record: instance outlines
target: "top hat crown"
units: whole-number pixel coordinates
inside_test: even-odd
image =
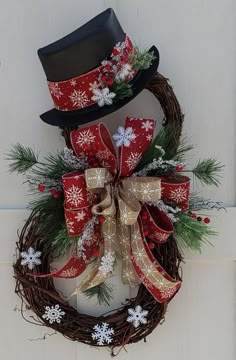
[[[49,88],[54,104],[55,108],[41,115],[41,119],[47,123],[58,126],[67,127],[83,124],[100,118],[122,107],[140,93],[153,76],[156,71],[159,61],[159,54],[156,48],[152,47],[149,52],[154,54],[153,60],[147,69],[139,70],[132,67],[129,61],[131,55],[135,48],[128,36],[124,32],[113,10],[109,8],[73,32],[59,40],[38,50],[38,54],[47,78]],[[129,88],[129,96],[120,98],[114,90],[117,82],[121,83],[125,86]]]

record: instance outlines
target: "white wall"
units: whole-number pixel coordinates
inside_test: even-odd
[[[221,189],[203,190],[204,195],[215,200],[224,201],[226,206],[236,206],[235,176],[236,172],[235,108],[236,84],[236,0],[39,0],[0,0],[0,100],[1,120],[0,143],[0,219],[2,233],[0,245],[0,276],[1,292],[0,357],[8,360],[49,359],[78,359],[82,356],[103,358],[109,354],[64,340],[61,336],[52,336],[46,341],[31,342],[26,339],[41,337],[46,331],[23,322],[18,313],[13,310],[18,301],[14,295],[14,284],[11,265],[16,229],[21,226],[26,215],[24,211],[10,211],[25,208],[28,198],[26,189],[22,185],[22,178],[8,174],[4,155],[12,144],[18,142],[32,146],[43,154],[64,147],[64,142],[57,128],[44,124],[38,115],[52,107],[44,74],[36,54],[37,49],[69,33],[107,7],[113,7],[124,29],[137,44],[146,47],[156,44],[160,51],[161,59],[159,71],[171,80],[186,116],[184,129],[193,144],[198,144],[193,161],[199,158],[214,156],[226,165]],[[212,249],[208,247],[203,258],[191,258],[185,267],[184,288],[170,307],[166,323],[150,336],[149,342],[131,347],[127,355],[124,351],[120,358],[142,357],[148,353],[151,360],[159,357],[169,360],[173,358],[187,360],[233,360],[235,356],[235,265],[236,251],[234,243],[234,230],[235,208],[228,217],[217,215],[215,223],[221,233],[219,241],[223,242],[230,241],[230,247]],[[143,92],[138,98],[124,108],[104,119],[110,129],[115,129],[123,120],[126,115],[149,116],[162,120],[162,115],[151,95]],[[199,185],[195,190],[202,190]],[[181,322],[186,317],[187,323]]]

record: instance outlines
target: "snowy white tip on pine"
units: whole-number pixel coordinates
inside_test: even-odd
[[[134,134],[133,129],[132,127],[128,127],[127,129],[124,129],[124,127],[119,127],[116,134],[113,135],[113,139],[116,141],[116,145],[117,147],[121,147],[123,144],[125,147],[129,147],[131,142],[136,139],[136,135]]]
[[[21,265],[24,265],[22,266],[28,265],[28,267],[31,271],[36,265],[40,265],[41,264],[41,260],[38,258],[41,256],[41,252],[39,251],[35,251],[31,246],[27,251],[23,252],[21,252],[21,257],[23,258],[21,261]]]
[[[54,323],[55,322],[60,323],[62,318],[65,314],[65,312],[61,310],[59,305],[58,304],[54,306],[52,304],[51,308],[50,306],[46,306],[45,309],[46,309],[44,315],[43,314],[42,318],[48,320],[50,324]]]
[[[105,105],[112,105],[113,103],[113,99],[116,95],[115,93],[111,92],[110,92],[109,88],[106,87],[102,89],[93,89],[93,94],[94,94],[91,99],[97,103],[99,107],[103,107]]]
[[[148,312],[147,310],[143,310],[141,306],[139,305],[138,305],[134,308],[136,309],[130,308],[129,307],[128,312],[130,316],[128,316],[127,321],[131,323],[132,323],[135,328],[139,327],[140,324],[145,324],[147,323],[147,319],[145,317],[147,316]]]
[[[93,327],[93,330],[95,330],[92,334],[92,338],[93,340],[97,340],[97,344],[100,345],[100,346],[106,344],[104,343],[110,344],[112,341],[112,336],[114,333],[114,331],[112,327],[109,327],[109,324],[105,322],[103,322],[102,325],[100,325],[98,324]]]
[[[112,272],[113,270],[115,259],[115,258],[112,254],[112,252],[108,251],[101,259],[101,265],[99,266],[99,270],[104,273]]]

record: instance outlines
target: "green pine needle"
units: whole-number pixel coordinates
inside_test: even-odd
[[[14,145],[13,144],[12,148],[9,153],[6,154],[6,160],[10,161],[9,167],[9,171],[11,172],[15,172],[19,174],[23,174],[27,172],[29,170],[36,164],[38,164],[38,154],[35,153],[30,147],[26,147],[18,143]]]
[[[113,297],[112,295],[113,291],[113,289],[112,285],[106,282],[103,282],[95,286],[84,291],[83,294],[89,299],[91,299],[96,296],[97,298],[97,304],[100,305],[104,304],[102,305],[110,306],[110,303]]]
[[[74,247],[77,245],[79,237],[77,236],[69,236],[68,233],[67,229],[65,224],[64,224],[61,229],[55,237],[53,241],[52,240],[52,245],[58,255],[62,256],[73,247]]]
[[[205,243],[209,243],[208,237],[212,236],[216,236],[217,234],[210,226],[202,221],[198,221],[191,217],[186,214],[180,213],[176,214],[179,220],[174,223],[174,236],[176,240],[179,244],[181,246],[185,249],[195,250],[200,252],[202,247]]]
[[[198,162],[198,163],[192,171],[195,176],[199,179],[202,184],[205,184],[210,186],[212,185],[217,187],[220,183],[220,179],[221,177],[220,172],[221,172],[224,165],[223,165],[219,162],[218,162],[214,159],[210,158]]]
[[[124,82],[115,82],[113,86],[112,86],[110,90],[116,94],[116,95],[113,101],[115,103],[119,101],[128,97],[131,97],[133,94],[132,89],[130,85]]]
[[[137,47],[135,47],[134,52],[133,50],[129,56],[129,61],[133,69],[134,68],[136,70],[145,70],[149,68],[155,58],[155,56],[153,52],[149,52],[148,50],[142,50]]]

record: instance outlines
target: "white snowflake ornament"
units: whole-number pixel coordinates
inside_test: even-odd
[[[119,127],[116,134],[113,135],[113,139],[116,141],[116,145],[117,147],[121,147],[123,144],[125,147],[129,147],[131,142],[136,139],[136,135],[134,134],[132,126],[125,129],[124,127]]]
[[[41,260],[38,258],[41,256],[41,252],[39,251],[35,251],[31,246],[27,251],[23,252],[21,252],[21,257],[23,258],[21,261],[21,265],[28,265],[28,267],[31,271],[36,265],[40,265],[41,264]]]
[[[134,308],[136,309],[130,308],[129,307],[128,312],[130,316],[128,316],[127,321],[131,323],[132,323],[135,328],[139,327],[140,324],[146,324],[147,322],[146,318],[145,317],[147,316],[148,312],[147,310],[143,310],[141,306],[139,305],[138,305]]]
[[[65,312],[61,310],[59,305],[58,304],[54,306],[52,304],[51,308],[50,306],[46,306],[45,309],[46,309],[44,315],[43,314],[42,318],[48,320],[50,324],[54,323],[55,322],[60,323],[62,318],[65,314]]]
[[[113,103],[113,99],[116,95],[115,93],[111,92],[110,92],[109,88],[106,87],[102,89],[95,89],[93,90],[93,94],[94,94],[91,99],[97,103],[99,107],[103,107],[105,105],[112,105]]]
[[[112,272],[113,270],[115,259],[115,258],[112,254],[112,252],[108,251],[101,259],[101,264],[98,269],[104,273]]]
[[[114,333],[114,331],[112,327],[109,327],[109,324],[104,322],[100,325],[98,324],[93,327],[94,331],[92,334],[92,338],[93,340],[97,340],[97,344],[101,346],[101,345],[110,344],[112,341],[112,336]]]

